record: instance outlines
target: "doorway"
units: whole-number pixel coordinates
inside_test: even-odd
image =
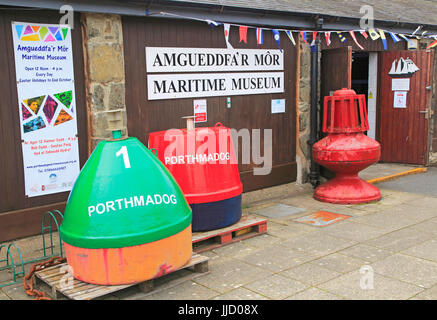
[[[364,94],[366,97],[366,103],[369,125],[369,129],[365,134],[373,139],[377,139],[377,98],[377,86],[378,56],[377,52],[353,52],[352,57],[352,73],[351,88],[358,94]]]

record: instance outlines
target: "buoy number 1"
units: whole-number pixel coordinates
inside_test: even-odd
[[[129,159],[128,152],[126,146],[124,146],[116,153],[116,157],[120,157],[118,156],[123,155],[123,159],[125,168],[131,168]]]

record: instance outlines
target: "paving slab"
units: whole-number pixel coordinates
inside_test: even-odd
[[[262,234],[255,237],[249,238],[244,240],[244,244],[248,246],[258,248],[262,248],[268,246],[270,246],[281,241],[281,240],[277,235],[275,232],[275,236],[270,234],[270,230],[271,224],[268,224],[267,233]],[[292,236],[295,232],[296,234],[295,230],[292,230],[288,229],[287,231],[286,229],[287,235],[291,233]]]
[[[390,210],[389,210],[358,217],[354,217],[349,220],[352,222],[361,223],[378,228],[385,231],[387,233],[408,227],[420,222],[410,217],[400,215]]]
[[[342,300],[343,298],[334,294],[313,287],[296,294],[285,299],[286,300]]]
[[[339,251],[339,253],[349,256],[357,258],[369,263],[375,262],[384,259],[393,254],[393,252],[383,249],[363,244],[359,244],[352,247]]]
[[[308,225],[300,224],[294,222],[286,223],[282,223],[282,224],[269,221],[267,225],[267,234],[274,237],[279,238],[282,242],[282,240],[287,239],[298,237],[316,231],[312,227]]]
[[[221,262],[209,265],[210,273],[201,277],[194,279],[194,282],[210,289],[221,293],[225,293],[242,286],[253,281],[264,278],[272,274],[272,272],[267,270],[236,259],[227,258]]]
[[[300,251],[310,252],[319,256],[327,255],[334,252],[339,251],[346,248],[358,243],[355,241],[341,238],[337,238],[322,232],[314,232],[299,237],[286,240],[281,243],[284,246]]]
[[[429,289],[427,289],[410,298],[410,300],[437,300],[437,286],[434,286]]]
[[[361,274],[359,270],[355,270],[325,283],[319,285],[316,287],[336,295],[352,300],[396,300],[407,299],[414,296],[425,289],[412,284],[406,283],[402,281],[383,276],[374,272],[373,283],[373,289],[362,289],[361,285],[363,274]]]
[[[313,253],[300,250],[294,250],[284,246],[280,245],[274,245],[272,246],[261,249],[250,255],[245,256],[240,259],[252,265],[268,270],[272,272],[279,272],[304,263],[313,260],[319,257]]]
[[[437,262],[437,240],[433,239],[431,239],[420,244],[409,248],[401,252],[401,253],[423,259],[428,260],[435,262]]]
[[[277,300],[284,299],[308,288],[309,286],[305,284],[295,280],[276,274],[270,276],[263,279],[258,280],[244,286],[247,288],[264,296]]]
[[[260,249],[258,248],[249,246],[243,241],[242,241],[234,243],[224,246],[213,249],[214,253],[215,253],[220,256],[238,257],[242,257],[253,253],[258,250]]]
[[[422,288],[430,288],[436,284],[437,284],[437,263],[401,254],[397,254],[376,262],[371,265],[375,273],[400,280],[407,283],[413,284]]]
[[[213,300],[270,300],[269,298],[261,295],[257,293],[243,287],[238,288],[230,291],[213,298]]]
[[[391,232],[379,237],[365,242],[368,245],[376,247],[394,252],[399,252],[424,242],[432,238],[432,235],[425,233],[419,233],[416,229],[409,227]]]
[[[164,290],[160,291],[157,293],[148,295],[139,299],[143,300],[203,300],[210,299],[220,294],[212,289],[207,288],[192,281],[185,281],[185,282],[177,286]]]
[[[251,213],[262,216],[272,218],[281,218],[293,216],[306,211],[306,210],[307,209],[280,203],[279,204],[275,204],[271,206],[251,211]]]
[[[0,300],[11,300],[11,298],[4,293],[0,291]]]
[[[378,184],[385,188],[407,192],[428,195],[437,196],[437,167],[429,167],[427,172],[423,173],[415,174],[392,180]]]
[[[333,270],[331,270],[317,264],[309,262],[311,263],[306,263],[281,272],[280,275],[294,279],[311,286],[315,286],[324,282],[326,282],[341,275],[341,273]]]
[[[318,259],[311,262],[311,264],[317,265],[324,268],[341,273],[346,273],[358,269],[367,264],[366,261],[356,258],[337,253],[331,254]]]
[[[423,232],[428,233],[434,236],[434,237],[437,236],[437,218],[433,218],[428,220],[427,220],[411,226],[411,227],[419,232]]]
[[[360,170],[359,176],[363,179],[367,180],[384,177],[403,172],[413,169],[417,168],[419,166],[413,165],[402,164],[388,163],[377,163],[372,165],[361,171]]]
[[[386,233],[385,231],[379,228],[372,226],[353,222],[349,221],[343,221],[327,226],[321,229],[321,232],[323,232],[333,236],[350,240],[361,242],[375,238],[376,238]]]
[[[13,300],[34,300],[34,298],[30,296],[27,295],[23,287],[23,285],[20,281],[20,283],[5,287],[2,288],[3,293],[5,294]]]

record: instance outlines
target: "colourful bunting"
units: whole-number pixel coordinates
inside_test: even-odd
[[[364,31],[360,31],[361,35],[366,39],[368,38],[368,33],[367,35],[366,31],[362,30]]]
[[[257,28],[256,30],[257,44],[263,44],[263,29],[261,28]]]
[[[286,33],[290,40],[293,44],[295,46],[296,44],[293,36],[292,31],[287,30]]]
[[[437,46],[437,40],[434,40],[433,42],[426,47],[426,49],[429,49],[434,47]]]
[[[239,28],[240,42],[243,42],[247,44],[247,33],[248,27],[246,26],[240,26]]]
[[[205,20],[208,24],[209,25],[213,28],[220,25],[220,23],[218,23],[212,20],[207,20],[209,19]]]
[[[306,32],[304,31],[300,31],[300,33],[305,44],[309,44],[307,42],[306,36]]]
[[[340,33],[342,32],[337,32],[339,38],[342,43],[346,42],[347,39]]]
[[[325,38],[327,46],[329,46],[331,43],[330,36],[331,32],[325,32]]]
[[[355,35],[354,31],[349,31],[349,33],[353,39],[356,45],[362,50],[364,50],[364,49],[358,42]]]
[[[226,45],[228,49],[232,49],[234,48],[230,45],[229,40],[230,28],[230,24],[224,24],[224,33],[225,37]]]
[[[372,40],[376,40],[380,38],[380,36],[375,29],[369,29],[369,33],[370,37]]]
[[[379,33],[381,37],[382,42],[384,47],[384,50],[387,50],[387,41],[385,36],[384,31],[379,29]]]
[[[275,42],[276,40],[277,45],[282,52],[282,50],[280,44],[280,34],[278,30],[274,29],[272,30],[274,37]]]
[[[389,33],[392,38],[395,44],[396,43],[400,41],[399,37],[397,37],[395,33],[391,32],[389,32]]]

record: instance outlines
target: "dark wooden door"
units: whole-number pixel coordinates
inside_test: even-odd
[[[323,102],[324,96],[329,96],[333,91],[345,88],[351,88],[352,70],[352,47],[350,46],[333,49],[322,50],[321,61],[321,97]]]
[[[41,233],[41,220],[43,212],[56,209],[63,210],[69,193],[65,192],[29,198],[25,196],[23,161],[21,144],[20,123],[18,108],[15,64],[11,21],[57,24],[62,16],[58,11],[32,10],[30,15],[28,10],[5,9],[0,11],[0,33],[2,37],[2,49],[0,53],[0,97],[0,148],[1,152],[0,169],[0,242],[13,239]],[[75,27],[72,31],[72,37],[77,117],[80,163],[82,167],[88,157],[87,148],[87,120],[85,100],[84,69],[83,65],[82,40],[79,14],[75,14]]]
[[[379,118],[379,141],[381,145],[381,162],[391,162],[426,165],[428,161],[430,106],[433,53],[429,51],[393,51],[380,53],[379,58],[378,96]],[[402,103],[402,97],[406,95],[406,103]],[[396,93],[400,100],[394,98]]]
[[[321,72],[320,77],[321,81],[320,108],[319,131],[320,138],[321,138],[327,135],[322,132],[323,109],[324,97],[330,95],[335,91],[344,88],[351,88],[352,76],[352,47],[349,46],[331,49],[322,50],[321,59]],[[332,178],[335,174],[324,167],[320,167],[320,171],[321,175],[327,178]]]

